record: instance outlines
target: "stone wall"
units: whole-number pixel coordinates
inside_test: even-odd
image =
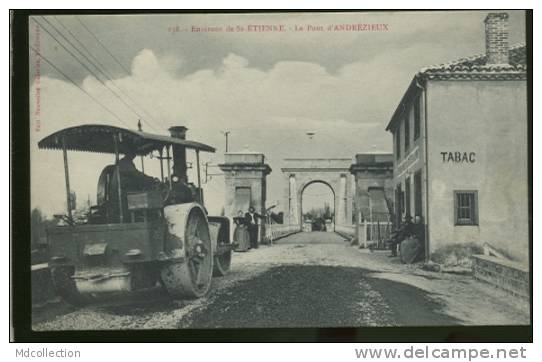
[[[516,296],[529,299],[530,295],[529,274],[529,270],[521,264],[490,256],[482,255],[473,255],[473,275],[475,279],[486,282],[494,286],[504,290]]]

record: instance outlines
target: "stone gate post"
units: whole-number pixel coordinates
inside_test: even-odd
[[[219,165],[220,169],[224,172],[225,182],[225,216],[231,219],[237,215],[240,210],[245,214],[252,205],[257,213],[264,215],[266,208],[266,177],[271,171],[270,165],[266,164],[264,154],[255,152],[245,151],[243,152],[225,153],[225,163]],[[265,235],[265,221],[261,220],[260,225],[259,240],[261,241]]]
[[[360,224],[363,228],[370,221],[371,215],[375,210],[379,212],[386,212],[386,206],[382,204],[382,199],[379,203],[371,202],[373,198],[378,197],[370,190],[382,190],[386,199],[393,200],[393,154],[367,153],[365,154],[357,154],[355,160],[356,162],[350,166],[350,171],[355,177],[355,189],[354,204],[356,215],[358,215],[356,226],[356,235],[365,235],[365,243],[367,240],[366,230],[359,230]]]

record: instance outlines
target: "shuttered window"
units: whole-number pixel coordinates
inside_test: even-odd
[[[455,225],[478,225],[478,202],[477,191],[454,191],[455,215]]]

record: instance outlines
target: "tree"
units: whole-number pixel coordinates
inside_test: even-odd
[[[40,236],[43,234],[43,223],[44,217],[41,210],[38,208],[34,208],[31,212],[31,243],[32,247],[36,245],[39,241]]]
[[[46,232],[47,228],[53,227],[57,224],[57,220],[47,218],[45,214],[38,208],[34,208],[31,212],[31,248],[36,248],[40,242],[41,244],[46,236]]]

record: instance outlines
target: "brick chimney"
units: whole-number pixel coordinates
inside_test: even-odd
[[[508,29],[508,13],[503,12],[501,13],[489,13],[485,20],[486,46],[486,65],[509,64],[509,52]]]

